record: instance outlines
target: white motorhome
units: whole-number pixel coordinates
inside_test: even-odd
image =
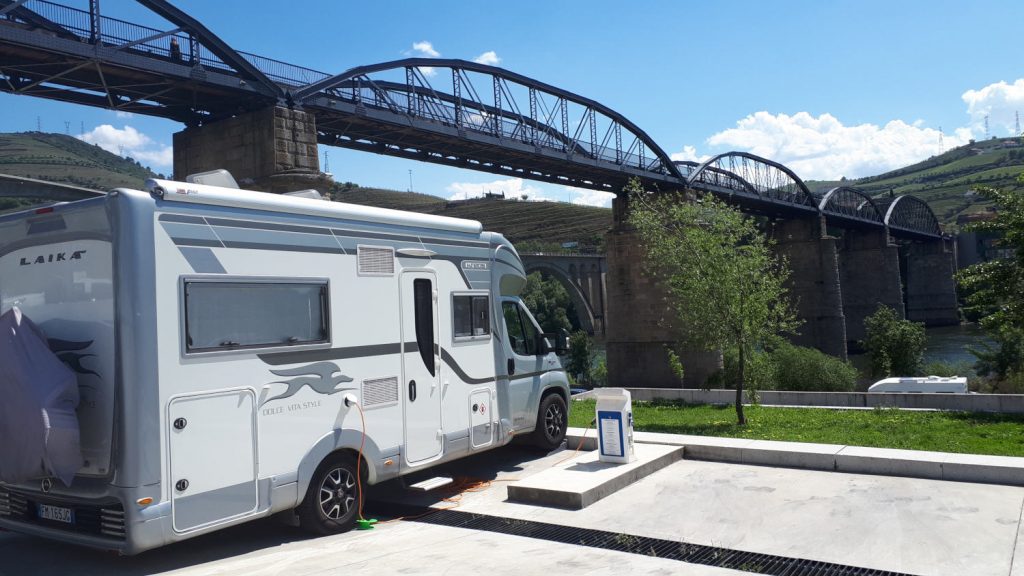
[[[357,514],[357,455],[362,444],[362,485],[373,484],[508,443],[514,436],[527,435],[546,449],[561,444],[567,427],[569,384],[556,355],[567,345],[564,335],[544,335],[518,296],[527,278],[514,246],[498,233],[484,232],[478,222],[198,184],[150,179],[147,192],[119,189],[101,197],[0,216],[0,314],[16,306],[45,332],[52,350],[77,374],[81,400],[77,411],[84,464],[69,487],[50,477],[0,486],[0,528],[132,554],[260,517],[293,510],[302,525],[320,534],[348,530]]]

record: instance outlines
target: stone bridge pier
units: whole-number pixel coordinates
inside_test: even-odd
[[[837,239],[826,235],[823,218],[796,218],[775,221],[771,234],[776,242],[776,252],[787,259],[791,274],[787,285],[791,299],[796,303],[797,317],[804,322],[798,329],[798,334],[789,338],[796,345],[816,348],[827,354],[846,359],[847,351],[846,320],[844,315],[843,296],[846,287],[841,288],[839,260],[837,254]]]
[[[173,135],[174,165],[174,179],[184,180],[187,175],[222,168],[228,170],[243,188],[273,192],[286,192],[311,188],[326,192],[330,183],[319,169],[316,122],[315,115],[281,106],[271,106],[199,126],[189,127]]]
[[[606,286],[607,262],[604,256],[585,254],[563,254],[525,253],[521,255],[527,273],[542,272],[556,279],[567,291],[577,311],[578,319],[582,329],[599,341],[603,340],[607,331],[606,312],[607,295]]]
[[[906,301],[906,318],[911,321],[922,322],[928,327],[954,325],[959,324],[955,279],[955,252],[952,239],[944,238],[939,240],[912,242],[901,247],[900,252],[901,266],[904,270]]]
[[[605,236],[606,256],[608,264],[607,285],[607,328],[606,343],[609,386],[626,387],[696,388],[704,385],[706,379],[722,367],[720,353],[701,350],[680,349],[671,326],[674,316],[665,291],[655,279],[646,273],[643,262],[645,257],[638,234],[625,222],[627,212],[626,199],[620,196],[613,200],[614,226]],[[684,367],[684,378],[681,382],[670,366],[668,350],[676,351]]]
[[[839,252],[840,275],[842,288],[843,311],[846,322],[846,336],[848,347],[852,352],[862,349],[859,343],[867,337],[863,322],[882,305],[892,308],[903,318],[904,306],[898,246],[892,242],[886,230],[866,229],[849,229],[844,233]]]

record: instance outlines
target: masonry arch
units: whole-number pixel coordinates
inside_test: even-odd
[[[593,309],[584,294],[581,288],[571,276],[570,272],[548,263],[538,262],[524,262],[526,273],[540,272],[554,278],[566,289],[574,306],[581,329],[591,335],[595,334],[595,317]]]

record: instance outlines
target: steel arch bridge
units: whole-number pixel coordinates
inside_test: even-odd
[[[719,196],[749,212],[776,217],[822,216],[830,226],[885,228],[894,236],[916,239],[940,239],[942,229],[925,203],[911,196],[874,201],[853,188],[838,188],[816,197],[793,171],[776,162],[744,152],[728,152],[701,162],[675,162],[647,133],[617,112],[593,100],[504,69],[461,60],[412,58],[359,67],[334,75],[235,50],[198,21],[165,0],[135,0],[171,25],[164,31],[101,15],[98,0],[89,0],[88,11],[44,0],[0,0],[0,91],[169,118],[193,126],[272,105],[299,107],[315,115],[319,143],[511,176],[618,193],[631,178],[639,178],[646,187],[671,190],[686,188]]]

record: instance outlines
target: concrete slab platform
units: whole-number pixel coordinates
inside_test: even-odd
[[[786,467],[813,470],[831,470],[849,473],[874,474],[929,479],[1017,486],[1024,486],[1024,458],[851,446],[668,434],[664,433],[634,432],[634,440],[637,445],[656,444],[684,447],[684,459]],[[570,428],[568,432],[568,446],[575,446],[582,441],[585,449],[595,445],[595,439],[583,436],[585,431],[580,428]]]
[[[651,444],[635,445],[636,461],[626,464],[615,464],[600,462],[598,452],[581,452],[574,457],[567,457],[564,462],[530,477],[508,485],[507,492],[509,500],[522,503],[580,510],[609,495],[683,458],[683,447]]]

